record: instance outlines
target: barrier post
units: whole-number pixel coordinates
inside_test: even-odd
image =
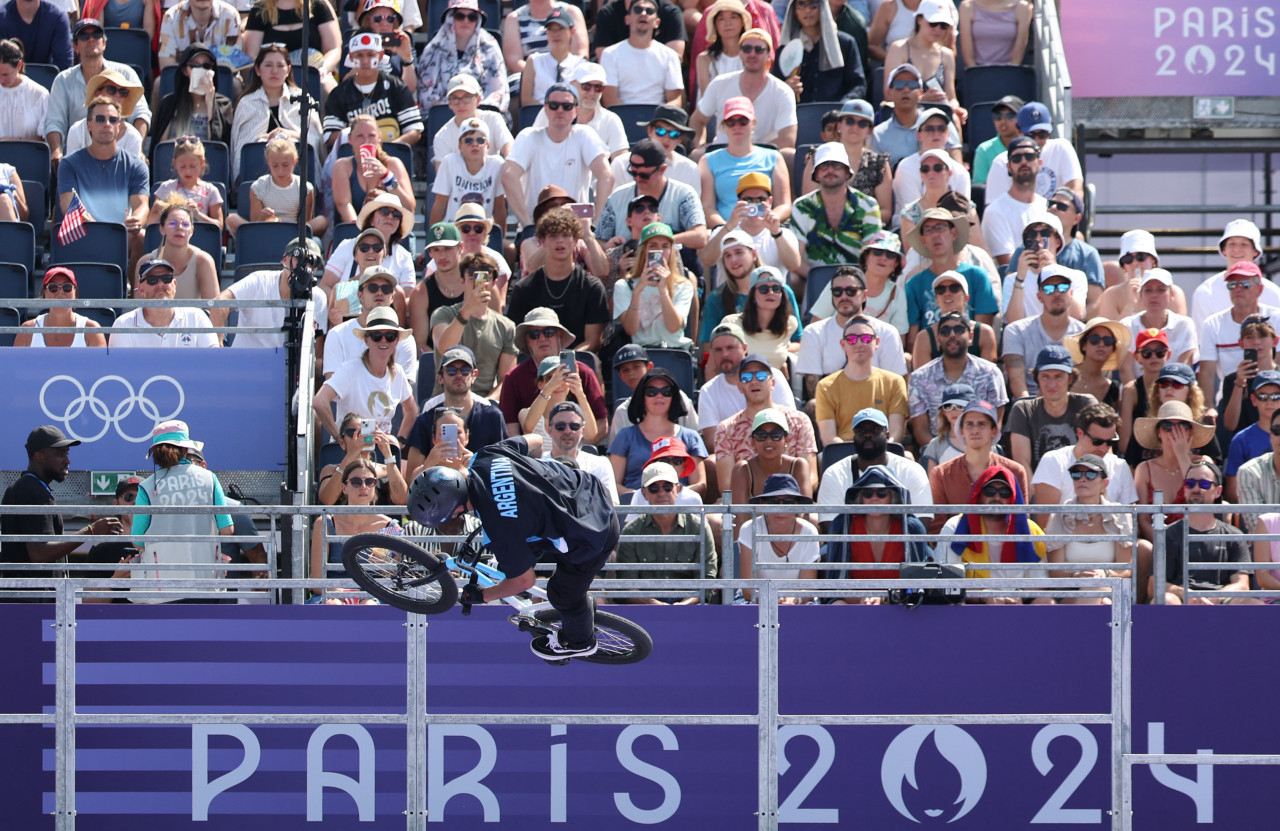
[[[56,755],[55,766],[55,828],[59,831],[73,831],[75,824],[75,727],[73,716],[75,709],[75,589],[68,580],[58,580],[56,588],[56,616],[53,625],[56,629],[55,652],[56,691],[55,740]]]
[[[737,560],[735,548],[734,521],[734,515],[730,509],[732,501],[732,491],[724,490],[721,495],[721,503],[723,507],[722,518],[720,569],[720,575],[722,579],[737,579]],[[720,601],[723,606],[732,604],[734,597],[734,589],[723,589],[721,593]]]
[[[779,730],[778,707],[778,630],[779,624],[778,591],[773,581],[767,581],[753,591],[758,611],[757,627],[759,638],[758,661],[758,744],[759,749],[757,826],[760,831],[775,831],[778,827],[778,734]]]
[[[1165,535],[1166,526],[1164,510],[1159,510],[1152,515],[1153,539],[1152,573],[1153,583],[1153,588],[1149,602],[1159,605],[1165,604],[1166,583],[1165,578],[1167,553]],[[1155,491],[1153,497],[1153,506],[1163,507],[1163,491]]]

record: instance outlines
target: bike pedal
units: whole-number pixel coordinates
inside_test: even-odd
[[[572,659],[567,658],[551,661],[547,661],[548,665],[559,666],[565,666],[569,664]]]

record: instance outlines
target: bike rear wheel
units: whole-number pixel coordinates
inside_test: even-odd
[[[641,661],[649,655],[652,649],[652,638],[643,628],[624,618],[597,610],[594,616],[597,651],[592,655],[573,659],[590,662],[608,664],[627,664]],[[535,613],[536,619],[549,629],[558,633],[561,622],[561,614],[558,610],[548,609]]]
[[[458,596],[457,583],[445,567],[441,559],[408,540],[377,533],[352,535],[342,546],[342,562],[349,576],[365,591],[379,600],[402,610],[419,614],[436,614],[446,611],[456,604]]]

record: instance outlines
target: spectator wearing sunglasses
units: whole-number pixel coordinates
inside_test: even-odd
[[[605,71],[601,65],[590,61],[584,61],[576,65],[572,73],[568,73],[570,85],[577,91],[579,99],[576,124],[586,126],[594,130],[606,147],[612,162],[611,171],[615,177],[615,187],[632,181],[626,173],[628,159],[624,156],[630,145],[622,120],[614,113],[604,107],[601,103],[605,81]],[[548,124],[547,111],[545,107],[538,111],[533,124],[533,128],[545,128]],[[682,160],[693,169],[696,181],[696,166],[688,158],[681,156]],[[567,6],[576,11],[576,6]]]
[[[703,142],[706,126],[714,119],[722,119],[711,145],[733,144],[731,114],[725,110],[731,102],[744,97],[751,103],[750,118],[753,122],[753,132],[748,138],[756,142],[794,151],[797,131],[796,98],[790,86],[769,72],[773,64],[776,39],[765,29],[752,28],[741,34],[739,52],[744,67],[740,70],[719,74],[702,92],[695,111],[690,118],[696,147]]]
[[[687,486],[687,477],[694,472],[696,460],[692,457],[683,442],[677,438],[662,438],[652,444],[649,458],[644,464],[644,470],[655,464],[662,463],[670,465],[675,471],[681,482],[681,488],[676,494],[675,503],[682,505],[703,505],[704,501],[699,491]],[[719,541],[722,528],[719,514],[703,514],[710,527],[714,538]],[[642,506],[650,504],[647,498],[648,491],[642,486],[633,493],[630,504],[634,506]],[[624,525],[639,518],[640,514],[628,513],[623,521]]]
[[[981,266],[961,260],[967,249],[972,227],[967,217],[943,207],[934,207],[923,212],[918,223],[904,238],[904,242],[929,263],[927,267],[916,272],[906,280],[908,331],[905,342],[914,345],[921,330],[933,326],[941,316],[942,308],[938,298],[954,291],[940,292],[939,287],[947,281],[939,282],[943,274],[958,275],[964,282],[955,281],[968,299],[963,309],[972,320],[991,325],[999,308],[999,302],[987,273]],[[955,304],[947,303],[950,310]]]
[[[106,334],[100,332],[78,333],[44,333],[39,331],[45,327],[82,327],[92,329],[100,329],[98,323],[84,316],[77,314],[69,307],[53,307],[48,311],[22,323],[23,331],[15,335],[14,347],[64,347],[107,346]],[[68,300],[78,298],[78,283],[73,270],[64,266],[55,266],[46,270],[40,293],[41,298]]]
[[[820,146],[815,152],[812,178],[819,184],[818,189],[795,200],[790,213],[790,224],[798,239],[802,263],[796,273],[806,280],[809,268],[814,265],[835,265],[857,261],[864,242],[883,228],[879,202],[852,186],[853,170],[843,143],[831,142]],[[831,216],[840,216],[833,224]]]
[[[925,447],[933,438],[933,427],[943,403],[945,390],[952,384],[970,385],[978,399],[991,403],[1002,417],[1009,400],[1002,373],[996,364],[972,353],[971,343],[975,329],[962,311],[951,311],[944,314],[936,326],[940,348],[939,356],[918,366],[909,376],[909,414],[912,432],[918,447]]]
[[[919,451],[920,462],[927,472],[941,464],[963,455],[964,449],[960,436],[959,421],[964,408],[972,401],[976,399],[976,393],[971,385],[961,383],[948,385],[943,391],[937,417],[934,422],[934,438]]]
[[[217,62],[209,46],[203,43],[195,43],[186,47],[179,57],[173,92],[160,99],[157,105],[152,127],[153,143],[188,135],[195,135],[204,141],[230,142],[233,122],[233,105],[231,99],[217,91],[216,83]]]
[[[1048,211],[1048,201],[1036,191],[1037,177],[1042,167],[1038,146],[1033,138],[1021,136],[1010,142],[1005,164],[1012,181],[1008,191],[997,197],[988,198],[986,210],[983,217],[988,248],[997,265],[1008,265],[1029,221],[1034,217],[1045,215]],[[997,168],[998,162],[993,164],[993,170]]]
[[[776,64],[773,69],[775,76],[782,78],[794,92],[798,102],[803,103],[863,99],[867,94],[867,80],[859,47],[854,37],[838,30],[832,8],[826,0],[790,0],[782,18],[780,44],[803,38],[805,47],[800,65],[785,78]]]
[[[974,152],[972,167],[972,180],[974,185],[985,185],[993,162],[999,156],[1006,153],[1008,143],[1021,134],[1017,127],[1016,118],[1024,103],[1020,98],[1014,95],[1005,95],[992,105],[991,115],[996,135],[978,145]]]
[[[1232,564],[1251,562],[1250,544],[1242,537],[1225,541],[1201,541],[1196,538],[1201,535],[1240,535],[1240,530],[1226,523],[1213,513],[1190,513],[1168,526],[1165,532],[1166,550],[1165,603],[1171,605],[1255,605],[1262,601],[1242,594],[1231,597],[1207,597],[1187,598],[1183,588],[1184,582],[1190,590],[1247,592],[1250,586],[1249,573],[1231,568]],[[1182,484],[1186,504],[1206,505],[1220,503],[1223,497],[1222,473],[1212,462],[1201,461],[1187,466]],[[1139,570],[1139,581],[1146,586],[1148,596],[1155,596],[1155,578],[1143,579],[1145,575]],[[1222,568],[1188,568],[1193,565],[1216,564]],[[1182,555],[1185,546],[1187,553],[1186,561]]]
[[[1074,459],[1066,472],[1074,495],[1064,500],[1063,505],[1091,505],[1100,507],[1098,513],[1054,513],[1046,519],[1042,516],[1037,519],[1048,536],[1067,535],[1096,537],[1089,541],[1050,542],[1046,544],[1048,561],[1069,566],[1065,569],[1049,571],[1055,577],[1096,578],[1114,577],[1129,578],[1132,572],[1128,566],[1134,559],[1134,546],[1130,543],[1133,527],[1133,518],[1129,513],[1105,511],[1107,507],[1116,504],[1109,496],[1110,478],[1107,465],[1102,457],[1089,453]],[[1062,604],[1100,604],[1104,599],[1095,593],[1074,598],[1058,599]],[[1079,570],[1072,568],[1072,564],[1115,564],[1117,568],[1090,568]],[[1150,548],[1150,543],[1140,539],[1137,545]],[[1105,535],[1115,539],[1095,539]]]
[[[357,413],[346,413],[341,421],[339,434],[335,440],[345,455],[338,463],[326,465],[317,476],[318,485],[317,500],[320,504],[333,505],[343,499],[345,479],[341,472],[358,459],[363,459],[371,463],[377,482],[373,489],[375,503],[381,505],[404,505],[407,493],[407,486],[398,465],[375,461],[371,453],[375,448],[385,460],[398,458],[399,448],[390,434],[379,429],[371,436],[361,435],[362,419]]]
[[[53,3],[40,0],[16,0],[0,5],[0,39],[14,39],[21,45],[26,59],[34,63],[56,65],[60,71],[71,66],[74,60],[70,21],[66,12]]]
[[[1202,450],[1215,439],[1212,425],[1204,422],[1193,406],[1181,400],[1170,400],[1159,404],[1155,415],[1137,419],[1134,426],[1135,437],[1142,447],[1155,452],[1136,467],[1134,473],[1135,484],[1141,504],[1154,504],[1156,492],[1162,493],[1166,504],[1178,504],[1184,501],[1183,482],[1184,472],[1195,463],[1213,461]],[[1140,515],[1139,527],[1144,539],[1154,540],[1154,532],[1150,515]],[[1215,481],[1219,485],[1223,482],[1220,475]]]
[[[719,564],[716,549],[716,539],[705,516],[693,513],[666,512],[638,515],[624,526],[615,561],[620,564],[651,564],[658,567],[653,570],[630,570],[613,572],[613,576],[621,579],[662,581],[717,576]],[[680,483],[678,473],[672,465],[658,460],[646,466],[641,477],[641,490],[646,494],[646,505],[669,506],[678,504],[685,490]],[[645,597],[629,596],[620,601],[627,603],[689,605],[700,602],[700,595],[687,597]],[[628,537],[683,536],[687,538],[667,541],[650,541]],[[691,569],[674,569],[670,567],[683,564],[699,567]]]
[[[960,106],[955,89],[956,65],[956,43],[955,36],[957,17],[955,5],[947,0],[921,0],[915,11],[912,32],[887,46],[883,62],[885,66],[913,65],[919,69],[923,87],[921,100],[931,105],[947,105],[955,114],[960,125],[967,119],[967,111]]]
[[[707,331],[717,323],[736,297],[735,309],[740,311],[747,298],[745,277],[758,265],[768,265],[777,268],[786,279],[792,271],[798,271],[802,265],[797,234],[784,222],[785,210],[775,204],[771,176],[754,170],[740,177],[737,184],[737,198],[724,224],[720,226],[697,254],[704,267],[720,266],[714,278],[721,281],[720,291],[711,293],[707,302],[708,316],[714,306],[717,312],[703,328]],[[791,287],[787,286],[788,301],[798,316],[800,307],[795,303]],[[726,253],[737,244],[749,247],[733,256]]]
[[[720,0],[708,8],[694,11],[698,18],[695,24],[691,19],[690,12],[686,12],[686,29],[693,32],[688,88],[695,101],[716,77],[743,68],[739,50],[742,34],[753,28],[767,32],[773,43],[781,43],[778,13],[765,0]],[[717,22],[718,15],[732,11],[741,23]],[[708,69],[705,79],[698,61],[705,61]],[[732,58],[729,57],[730,47],[725,46],[726,40],[732,43]],[[716,12],[717,6],[724,11]]]
[[[606,107],[622,104],[666,104],[682,106],[684,85],[681,73],[681,55],[656,38],[659,25],[656,0],[631,0],[626,17],[628,37],[600,50],[599,61],[605,70],[606,80],[602,100]]]
[[[334,325],[325,339],[323,349],[324,378],[328,380],[340,366],[360,357],[365,347],[365,340],[356,333],[365,326],[371,313],[376,309],[391,307],[398,288],[395,274],[375,262],[362,270],[358,280],[354,281],[358,289],[356,295],[357,315]],[[418,354],[411,339],[396,342],[395,355],[396,363],[406,370],[411,381],[417,377]],[[379,241],[377,231],[371,229],[356,242],[370,243]],[[427,390],[419,392],[424,396]]]
[[[1067,336],[1080,334],[1085,325],[1068,314],[1070,288],[1073,281],[1062,266],[1051,265],[1040,272],[1037,288],[1043,309],[1039,315],[1023,318],[1005,327],[1003,334],[1003,353],[1001,358],[1008,380],[1010,395],[1015,399],[1039,394],[1035,372],[1028,374],[1027,365],[1035,366],[1039,355],[1049,346],[1062,347]],[[1069,367],[1071,356],[1064,349]]]
[[[1081,409],[1075,419],[1075,444],[1050,451],[1044,455],[1034,470],[1031,483],[1035,503],[1045,505],[1068,504],[1064,502],[1073,492],[1073,467],[1087,456],[1099,459],[1106,482],[1103,493],[1111,503],[1129,505],[1139,502],[1132,473],[1124,458],[1112,452],[1118,445],[1119,414],[1107,404],[1094,404]],[[1051,520],[1050,515],[1042,514],[1037,519],[1043,525]]]
[[[1250,381],[1251,401],[1257,412],[1257,420],[1237,432],[1231,441],[1224,470],[1225,476],[1224,484],[1227,501],[1237,502],[1236,476],[1242,464],[1249,460],[1257,458],[1271,449],[1270,429],[1273,415],[1280,410],[1280,371],[1269,370],[1256,373]]]
[[[575,335],[562,325],[556,312],[551,308],[539,307],[525,312],[515,331],[515,347],[529,355],[530,360],[519,362],[503,379],[499,401],[509,436],[522,435],[520,412],[531,407],[536,399],[541,399],[543,409],[549,409],[553,403],[550,399],[558,392],[543,389],[547,382],[539,382],[548,372],[540,370],[542,362],[570,349],[575,341]],[[594,443],[602,439],[608,428],[608,411],[599,377],[591,367],[578,361],[576,375],[582,390],[564,390],[564,399],[575,401],[590,411],[596,428],[587,432],[583,440]]]
[[[465,121],[461,127],[456,147],[444,158],[434,181],[432,191],[435,196],[430,213],[430,223],[445,221],[457,222],[456,216],[464,203],[464,199],[478,199],[482,218],[493,216],[499,227],[505,228],[507,212],[506,201],[502,190],[501,177],[504,160],[490,146],[490,132],[486,122],[473,117]]]
[[[386,267],[387,253],[386,238],[379,229],[370,227],[357,234],[349,248],[350,261],[346,267],[351,278],[339,280],[329,291],[329,325],[335,327],[344,321],[361,314],[365,309],[359,278],[369,269]],[[404,309],[405,303],[402,290],[392,291],[388,305],[395,307],[398,313]],[[368,291],[377,293],[378,289],[367,286]]]
[[[1021,243],[1011,255],[1011,262],[1017,266],[1008,270],[1015,276],[1004,279],[1002,293],[1003,317],[1006,325],[1024,317],[1039,314],[1043,308],[1037,292],[1027,290],[1025,284],[1029,277],[1033,287],[1037,284],[1041,272],[1049,266],[1062,265],[1063,271],[1071,280],[1068,311],[1072,318],[1084,319],[1089,295],[1088,279],[1084,272],[1059,263],[1057,257],[1063,248],[1064,236],[1060,220],[1052,213],[1030,216],[1021,232]]]
[[[72,124],[86,116],[88,102],[86,96],[88,82],[105,70],[113,70],[125,78],[128,83],[141,89],[141,83],[135,71],[129,65],[104,59],[107,38],[102,21],[84,16],[75,24],[73,46],[78,62],[59,73],[51,87],[43,130],[51,152],[51,160],[56,167],[64,156],[65,138]],[[152,118],[146,99],[142,96],[138,98],[135,109],[129,117],[131,123],[144,139],[147,135]]]
[[[155,330],[151,332],[136,333],[112,332],[108,344],[112,347],[140,347],[157,348],[180,347],[214,348],[223,346],[221,336],[212,332],[188,331],[210,328],[212,324],[207,314],[201,309],[189,307],[147,307],[132,309],[119,317],[113,324],[112,329],[142,328]],[[176,297],[177,281],[173,266],[164,259],[152,259],[140,264],[138,282],[134,290],[134,298],[144,300],[171,300]]]
[[[347,63],[354,69],[329,94],[324,105],[323,124],[327,145],[331,146],[338,140],[343,129],[351,126],[357,115],[368,114],[377,118],[377,126],[386,141],[413,146],[420,140],[424,129],[423,116],[408,85],[398,76],[383,69],[384,52],[383,35],[365,30],[358,30],[349,38]]]
[[[1114,376],[1127,359],[1130,336],[1128,329],[1124,324],[1099,318],[1095,318],[1086,322],[1082,333],[1064,338],[1064,344],[1070,352],[1078,373],[1071,387],[1075,392],[1092,394],[1097,401],[1113,408],[1119,406],[1121,397],[1121,382]]]
[[[370,192],[355,222],[360,231],[357,238],[345,240],[334,246],[325,267],[320,288],[332,293],[338,284],[358,278],[369,265],[382,265],[394,275],[402,292],[412,291],[418,284],[412,254],[398,242],[413,230],[413,218],[394,195],[377,190]],[[398,295],[395,304],[402,315],[406,300]],[[378,261],[368,261],[364,258],[375,254],[382,255]],[[357,255],[362,255],[361,264],[357,264]],[[353,315],[358,310],[353,307],[350,311]]]
[[[611,419],[609,437],[610,442],[618,432],[629,424],[628,413],[632,392],[646,374],[653,366],[644,347],[634,344],[627,344],[618,349],[613,358],[613,369],[626,389],[615,392],[615,397],[621,393]],[[699,417],[689,396],[682,389],[679,393],[687,413],[679,419],[680,425],[696,431],[699,427]],[[704,441],[708,440],[704,432]],[[711,425],[711,430],[717,425]]]
[[[889,164],[889,154],[871,149],[875,113],[869,102],[860,99],[846,100],[833,116],[835,135],[823,139],[843,144],[850,160],[858,160],[852,183],[853,187],[874,198],[880,206],[882,218],[894,216],[893,205],[894,174]],[[818,187],[813,175],[814,156],[811,152],[806,157],[800,181],[800,195],[807,194]]]
[[[629,151],[627,170],[631,182],[616,186],[606,203],[595,228],[595,236],[607,248],[615,248],[632,238],[629,227],[621,219],[627,215],[631,204],[640,197],[650,197],[657,201],[657,212],[674,234],[673,242],[688,249],[701,249],[706,245],[709,237],[704,209],[696,190],[686,183],[668,178],[670,157],[664,147],[656,139],[644,138],[632,144]]]
[[[1083,200],[1084,190],[1082,169],[1074,147],[1069,140],[1051,137],[1054,128],[1048,108],[1040,102],[1027,102],[1018,112],[1017,126],[1020,133],[1033,140],[1038,150],[1042,163],[1037,175],[1036,192],[1048,200],[1059,188],[1067,188]],[[1007,156],[994,159],[987,182],[986,198],[988,206],[1010,189],[1010,174],[1014,171],[1007,165]],[[1011,141],[1008,153],[1014,152]]]
[[[817,528],[799,515],[799,511],[760,513],[743,525],[738,533],[739,553],[739,577],[750,580],[754,573],[755,579],[806,580],[817,579],[818,573],[814,567],[821,559]],[[813,504],[813,500],[804,494],[793,477],[787,474],[774,474],[766,480],[763,493],[750,499],[751,504],[800,506]],[[763,541],[758,538],[764,535],[798,535],[806,538],[799,541]],[[778,597],[779,604],[800,605],[809,599],[801,595]],[[752,590],[746,588],[742,592],[743,600],[750,602],[753,598]],[[755,572],[755,565],[766,565],[765,569]],[[774,568],[778,564],[788,564],[792,567]]]
[[[706,482],[703,462],[708,454],[698,432],[679,425],[679,419],[686,414],[683,398],[677,394],[679,388],[670,372],[659,367],[646,373],[639,382],[628,409],[629,426],[621,429],[608,447],[619,494],[638,489],[641,485],[641,473],[651,454],[654,443],[660,440],[676,438],[683,442],[694,462],[685,483],[696,488]]]
[[[629,35],[629,20],[632,16],[631,7],[636,0],[610,0],[601,5],[595,17],[592,42],[596,61],[600,63],[604,50],[608,47],[627,40]],[[656,30],[654,40],[665,45],[675,52],[678,58],[683,59],[686,47],[687,32],[681,7],[666,0],[656,0]],[[655,0],[648,0],[652,6]]]
[[[1157,380],[1166,364],[1177,361],[1170,351],[1168,335],[1160,329],[1144,329],[1134,335],[1133,358],[1138,368],[1138,377],[1123,384],[1121,395],[1119,438],[1119,449],[1132,469],[1143,460],[1142,448],[1132,437],[1132,427],[1134,418],[1148,414],[1149,392],[1155,389]],[[1190,377],[1194,382],[1194,371]]]
[[[938,198],[948,191],[956,191],[968,198],[971,193],[970,175],[958,157],[959,151],[946,149],[951,121],[948,113],[934,107],[923,112],[917,131],[919,150],[903,158],[895,169],[892,190],[902,221],[908,221],[913,225],[919,221],[919,215],[925,208],[936,206]],[[902,233],[908,233],[910,226],[902,225]],[[899,226],[899,220],[895,217],[894,225]]]
[[[494,260],[496,271],[490,282],[490,308],[500,312],[505,308],[507,294],[512,274],[510,268],[501,252],[489,247],[490,233],[497,223],[494,219],[485,215],[483,207],[478,201],[466,201],[459,208],[453,221],[458,230],[462,240],[459,250],[461,258],[471,254],[485,254]],[[423,274],[428,277],[436,273],[437,267],[435,259],[429,257]]]
[[[480,108],[479,104],[484,92],[476,78],[471,74],[459,73],[450,78],[447,87],[447,104],[453,115],[432,137],[432,162],[438,167],[443,160],[458,149],[461,137],[462,125],[472,119],[479,119],[489,127],[488,153],[505,157],[509,153],[513,139],[503,114],[487,108]]]
[[[368,457],[360,456],[342,465],[340,474],[333,474],[328,478],[341,482],[336,501],[324,504],[339,504],[369,508],[368,512],[323,514],[317,518],[313,526],[310,577],[325,578],[341,571],[341,543],[328,538],[366,533],[380,533],[396,536],[404,535],[404,531],[397,519],[375,512],[375,506],[386,503],[379,502],[380,466]],[[331,595],[334,590],[323,590],[324,595]],[[331,596],[329,603],[338,600]]]
[[[426,398],[409,434],[406,450],[406,470],[411,480],[422,468],[430,466],[426,461],[438,438],[440,417],[447,413],[457,414],[461,419],[463,427],[460,437],[467,450],[477,452],[489,445],[505,439],[508,435],[501,410],[493,400],[475,393],[473,389],[477,376],[475,355],[466,346],[454,346],[440,354],[436,375],[437,382],[442,392]]]
[[[1238,468],[1236,475],[1237,503],[1243,505],[1271,505],[1280,504],[1280,409],[1273,411],[1268,420],[1257,425],[1267,424],[1269,442],[1267,451],[1247,461]],[[1268,528],[1258,527],[1256,533],[1265,534],[1279,533],[1271,528],[1276,527],[1275,514],[1269,514]],[[1251,514],[1246,517],[1248,527],[1255,527],[1264,517],[1257,514]],[[1264,546],[1270,547],[1268,543],[1259,543]],[[1268,554],[1267,560],[1275,559]],[[1273,584],[1276,577],[1273,572]]]
[[[758,455],[757,441],[771,440],[781,444],[782,452],[804,463],[801,468],[787,471],[805,484],[806,492],[811,494],[817,484],[817,448],[810,419],[797,409],[775,407],[772,398],[774,384],[771,369],[765,356],[750,353],[740,362],[737,373],[737,385],[746,402],[744,409],[727,418],[716,427],[714,441],[719,484],[731,483],[736,465]],[[760,415],[766,412],[775,428],[764,427]],[[777,437],[775,429],[782,429],[783,436]]]
[[[881,345],[877,331],[868,318],[859,315],[852,318],[844,327],[841,346],[847,362],[842,370],[824,378],[818,383],[815,392],[815,416],[823,445],[854,440],[854,415],[869,407],[884,412],[890,441],[901,441],[905,433],[908,410],[907,386],[904,377],[873,366],[872,356]]]
[[[1141,310],[1140,290],[1145,272],[1160,265],[1154,237],[1147,230],[1130,230],[1121,236],[1119,266],[1124,279],[1104,291],[1099,301],[1097,315],[1114,320],[1120,320]],[[1174,284],[1170,289],[1169,308],[1179,314],[1187,314],[1186,296],[1180,288]]]
[[[934,278],[933,289],[934,299],[940,313],[938,322],[919,331],[913,343],[912,366],[918,368],[944,355],[942,327],[943,321],[958,314],[969,324],[969,330],[967,350],[970,355],[995,363],[997,359],[997,340],[993,326],[984,323],[970,320],[967,310],[969,306],[969,282],[956,271],[945,271]]]
[[[432,106],[447,103],[450,80],[460,72],[474,76],[482,90],[481,103],[505,112],[510,106],[510,92],[506,65],[500,44],[484,27],[488,17],[475,0],[450,0],[441,17],[441,26],[420,54],[417,65],[418,83],[417,99],[422,112],[428,112]]]
[[[1226,272],[1240,262],[1256,262],[1262,254],[1261,234],[1257,226],[1248,219],[1232,219],[1227,223],[1218,242],[1218,248],[1226,262],[1226,268],[1205,280],[1193,291],[1189,315],[1195,323],[1197,333],[1209,316],[1231,306],[1230,293],[1226,286]],[[1269,305],[1280,306],[1280,289],[1270,280],[1264,280],[1261,302]]]
[[[816,482],[816,455],[814,451],[798,452],[792,447],[792,436],[798,432],[799,424],[792,417],[793,413],[802,421],[811,447],[813,446],[813,433],[808,418],[794,410],[785,412],[767,407],[761,409],[748,419],[738,421],[739,416],[721,424],[736,434],[738,424],[742,425],[741,433],[748,437],[735,462],[733,453],[726,449],[717,451],[717,466],[722,458],[730,462],[732,473],[727,477],[721,476],[720,481],[730,481],[734,504],[742,504],[762,493],[768,478],[779,473],[793,476],[804,496],[811,496]],[[749,517],[741,512],[735,515],[735,526],[739,531]],[[732,443],[737,439],[726,431],[724,437]]]
[[[318,268],[322,260],[319,245],[312,237],[303,239],[295,238],[286,245],[279,269],[265,269],[248,274],[220,293],[218,300],[290,300],[293,296],[291,280],[295,269],[305,261],[313,268]],[[277,330],[275,333],[236,333],[232,346],[239,348],[263,348],[280,349],[284,347],[285,309],[281,306],[269,307],[247,307],[239,309],[237,326]],[[328,299],[326,293],[317,286],[312,288],[311,295],[314,305],[318,336],[328,328]],[[226,326],[230,308],[215,308],[210,310],[210,317],[215,326]]]
[[[889,154],[889,165],[895,170],[903,159],[920,150],[919,131],[926,117],[926,111],[920,108],[923,84],[920,70],[908,63],[902,63],[885,73],[885,101],[893,104],[891,117],[876,125],[872,132],[874,151]],[[949,151],[958,151],[961,147],[959,132],[952,123],[948,128],[944,148]],[[939,108],[929,107],[935,111]]]
[[[1200,332],[1200,363],[1198,369],[1200,384],[1208,396],[1219,392],[1221,380],[1238,369],[1244,357],[1243,349],[1236,335],[1241,325],[1251,318],[1260,317],[1269,320],[1280,320],[1280,307],[1261,302],[1265,279],[1259,267],[1253,261],[1241,261],[1227,270],[1226,286],[1230,294],[1231,306],[1208,317]]]
[[[122,122],[116,145],[125,152],[145,160],[142,136],[134,126],[128,123],[127,118],[134,110],[137,103],[143,96],[143,86],[131,82],[121,74],[111,70],[106,70],[89,81],[86,91],[85,105],[100,95],[114,100],[120,104],[122,115],[126,117]],[[65,138],[64,153],[69,155],[90,145],[92,140],[87,119],[79,119],[71,126]]]
[[[1186,404],[1190,409],[1194,420],[1209,423],[1215,419],[1215,415],[1189,366],[1175,362],[1169,362],[1159,369],[1154,382],[1147,389],[1147,409],[1133,413],[1140,420],[1157,412],[1165,403],[1174,402]],[[1131,467],[1136,467],[1143,461],[1159,456],[1160,444],[1145,446],[1138,442],[1135,431],[1129,451],[1125,453]],[[1202,445],[1195,445],[1195,451],[1217,461],[1224,459],[1225,455],[1216,435]],[[1228,435],[1227,446],[1231,442]]]
[[[1275,349],[1277,342],[1277,333],[1270,321],[1261,317],[1248,318],[1240,327],[1240,344],[1246,355],[1236,372],[1226,376],[1218,405],[1218,439],[1221,446],[1229,446],[1231,439],[1241,426],[1256,422],[1258,413],[1248,392],[1253,378],[1262,371],[1276,370]]]
[[[1001,438],[1000,417],[993,405],[979,399],[973,399],[964,407],[956,424],[964,450],[962,455],[934,467],[927,474],[932,494],[931,505],[950,505],[970,503],[973,496],[982,489],[978,484],[992,467],[998,467],[1012,474],[1008,481],[1016,481],[1019,494],[1027,493],[1029,478],[1027,470],[1017,462],[996,452]],[[928,518],[929,534],[937,534],[948,521],[948,515],[943,514]]]
[[[742,312],[726,315],[720,322],[740,328],[746,337],[747,347],[751,352],[765,355],[772,365],[790,375],[791,353],[798,352],[801,338],[798,321],[791,303],[787,301],[785,281],[778,270],[770,266],[759,266],[750,273],[749,290]]]
[[[609,460],[594,452],[582,452],[586,422],[583,410],[576,402],[562,401],[549,408],[546,424],[550,441],[544,450],[544,458],[554,458],[562,461],[570,460],[582,471],[590,474],[599,480],[609,494],[611,502],[616,506],[619,502],[612,467]]]
[[[463,280],[462,302],[432,310],[431,318],[432,335],[436,350],[443,352],[458,344],[467,347],[475,357],[476,380],[473,391],[494,401],[499,400],[503,380],[516,363],[515,324],[493,308],[493,294],[499,273],[496,258],[484,253],[469,253],[462,256],[459,267]]]

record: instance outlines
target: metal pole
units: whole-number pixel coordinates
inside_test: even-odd
[[[758,774],[757,826],[760,831],[776,831],[778,827],[778,734],[779,728],[778,697],[778,592],[773,582],[769,581],[753,590],[758,610],[759,647],[758,652],[758,743],[759,751]]]
[[[1167,556],[1165,534],[1166,527],[1164,511],[1160,510],[1152,516],[1153,538],[1153,549],[1152,568],[1153,588],[1149,602],[1162,606],[1165,602],[1166,582],[1166,562]],[[1153,506],[1163,506],[1163,491],[1155,491],[1153,497]]]
[[[1112,583],[1111,652],[1111,765],[1112,771],[1111,828],[1123,829],[1125,822],[1127,796],[1131,793],[1132,782],[1127,781],[1123,757],[1131,751],[1132,732],[1131,715],[1131,657],[1132,597],[1130,580],[1118,579]]]
[[[406,828],[410,831],[425,831],[427,824],[427,798],[426,787],[427,750],[426,721],[427,693],[427,623],[425,617],[406,613],[407,648],[406,711],[407,720],[406,729]]]
[[[56,587],[56,617],[53,625],[56,629],[56,668],[57,688],[55,694],[56,707],[55,732],[56,759],[55,764],[56,811],[55,826],[58,831],[72,831],[75,827],[75,727],[74,723],[75,701],[75,590],[67,580],[59,580]]]
[[[734,514],[729,510],[732,503],[732,491],[724,490],[721,495],[721,503],[723,507],[722,520],[720,570],[722,579],[736,579],[738,567],[736,552],[734,529]],[[720,601],[722,605],[732,605],[734,592],[732,589],[724,589],[721,593]]]

